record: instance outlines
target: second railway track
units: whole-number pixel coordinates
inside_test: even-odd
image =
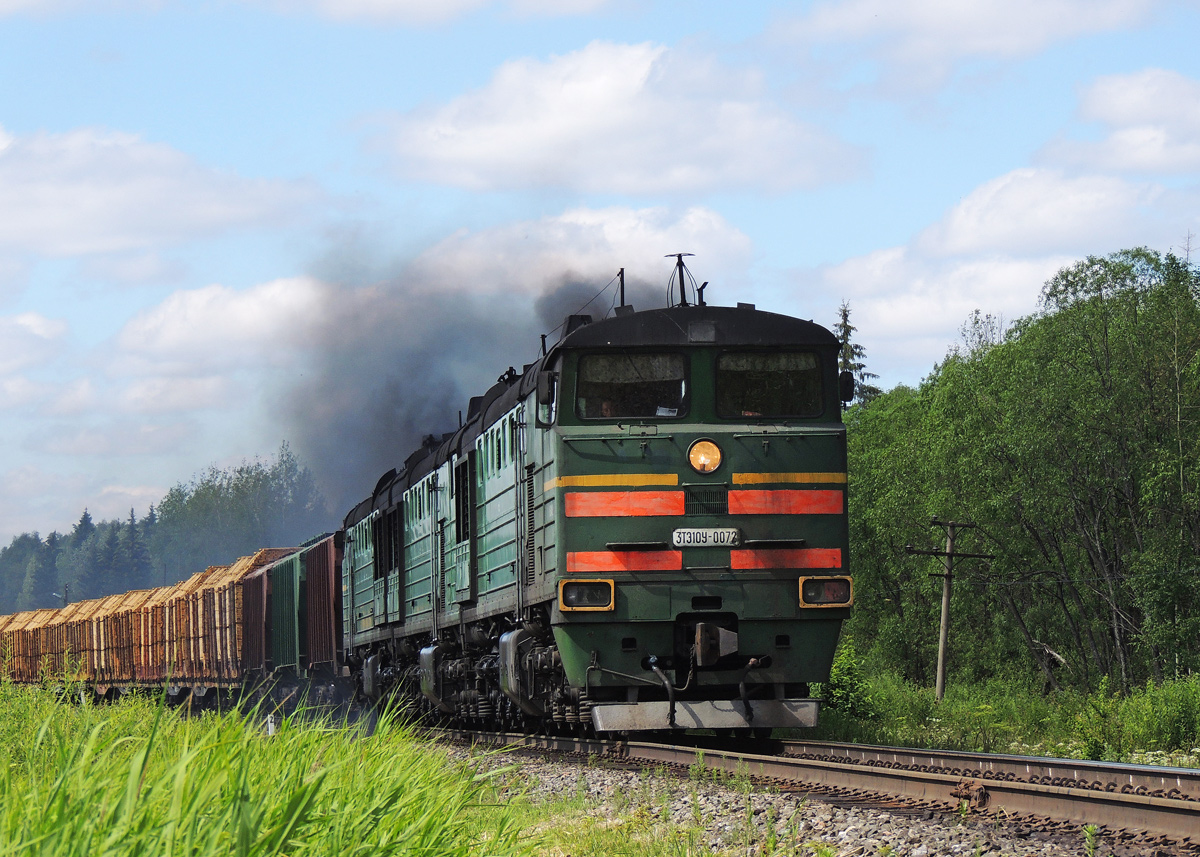
[[[608,758],[621,762],[689,769],[697,765],[745,776],[789,790],[806,790],[840,799],[903,803],[950,812],[969,812],[1038,828],[1095,825],[1113,840],[1138,846],[1157,845],[1174,853],[1200,854],[1200,771],[1042,758],[791,741],[760,741],[741,745],[701,739],[682,744],[555,736],[458,732],[453,734],[478,742]]]

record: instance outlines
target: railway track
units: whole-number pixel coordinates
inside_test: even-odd
[[[1108,840],[1138,846],[1157,845],[1171,853],[1200,853],[1200,771],[1081,761],[793,741],[734,742],[692,738],[687,744],[496,733],[448,733],[469,741],[612,759],[617,762],[671,767],[681,771],[699,766],[726,771],[786,790],[811,792],[836,799],[983,816],[1044,831],[1078,831],[1083,825],[1095,825]]]

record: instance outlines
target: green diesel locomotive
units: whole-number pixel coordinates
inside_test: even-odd
[[[344,655],[367,698],[398,697],[438,718],[475,726],[612,733],[684,728],[759,729],[816,725],[819,702],[809,697],[809,683],[827,680],[839,632],[854,599],[848,564],[846,438],[840,404],[851,395],[852,380],[838,373],[839,341],[819,324],[754,309],[681,302],[675,306],[639,312],[622,305],[611,318],[569,317],[561,340],[521,373],[509,370],[485,396],[474,398],[458,431],[428,440],[346,517],[342,574]]]

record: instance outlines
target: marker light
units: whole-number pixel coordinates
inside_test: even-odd
[[[688,452],[688,460],[693,469],[702,474],[710,473],[720,466],[722,459],[722,454],[718,446],[710,440],[701,439],[692,444]]]
[[[809,577],[800,579],[800,598],[802,606],[813,607],[824,607],[847,606],[853,603],[852,579],[844,577]]]
[[[559,606],[562,611],[610,611],[614,609],[614,582],[610,580],[586,580],[582,581],[560,581]]]

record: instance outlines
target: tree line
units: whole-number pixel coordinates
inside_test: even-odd
[[[22,533],[0,552],[0,615],[25,610],[61,606],[65,603],[133,590],[174,584],[211,565],[225,564],[265,546],[294,546],[330,528],[331,517],[313,476],[284,443],[273,460],[248,462],[227,469],[212,467],[185,483],[177,484],[140,519],[132,509],[128,519],[95,522],[86,508],[68,534]]]
[[[963,534],[956,549],[996,557],[957,562],[953,584],[950,669],[952,677],[976,681],[1002,676],[1037,676],[1046,690],[1059,687],[1128,689],[1143,682],[1188,674],[1200,668],[1200,272],[1185,259],[1138,249],[1087,259],[1059,272],[1043,289],[1039,311],[1004,328],[996,318],[976,312],[963,328],[963,341],[917,388],[899,386],[848,409],[851,549],[857,600],[851,631],[876,662],[926,686],[932,681],[940,609],[941,561],[907,554],[905,545],[938,550],[943,531],[929,525],[933,517],[978,524]]]

